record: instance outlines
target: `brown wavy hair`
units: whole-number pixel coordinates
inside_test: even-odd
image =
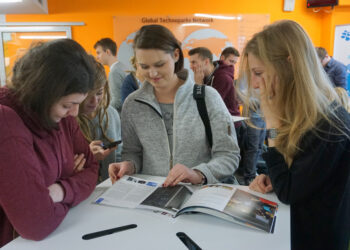
[[[184,58],[183,53],[181,48],[181,44],[175,37],[169,29],[163,26],[159,25],[146,25],[141,27],[141,28],[137,33],[135,37],[133,45],[133,49],[158,49],[170,54],[172,55],[177,48],[179,51],[179,58],[175,65],[174,73],[177,73],[183,70],[184,62]]]
[[[88,93],[88,95],[100,88],[104,87],[104,91],[101,103],[98,105],[96,112],[96,116],[98,116],[98,124],[97,126],[101,129],[103,137],[112,143],[112,139],[107,136],[106,131],[108,129],[109,117],[107,111],[107,109],[110,103],[110,92],[105,70],[102,64],[97,61],[92,55],[89,55],[90,61],[91,61],[96,73],[95,74],[94,81],[93,90]],[[81,113],[82,107],[88,98],[86,98],[85,101],[80,104],[79,113],[77,117],[78,122],[81,130],[85,138],[90,142],[96,139],[95,131],[96,127],[92,127],[91,119],[88,115]],[[105,118],[105,123],[103,126],[103,121]]]
[[[87,54],[80,44],[70,39],[59,39],[48,42],[36,44],[21,58],[14,65],[12,78],[9,87],[17,97],[19,101],[28,111],[36,114],[45,128],[50,129],[58,126],[50,117],[50,111],[52,106],[63,97],[75,93],[80,93],[85,94],[93,88],[94,69]]]

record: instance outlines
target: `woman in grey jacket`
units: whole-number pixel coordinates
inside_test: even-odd
[[[131,94],[125,101],[122,112],[122,133],[124,146],[122,156],[123,162],[111,164],[109,168],[109,173],[113,183],[124,175],[138,173],[161,176],[167,176],[163,186],[173,186],[180,182],[188,182],[193,184],[214,183],[233,174],[239,163],[239,151],[234,127],[229,113],[219,94],[212,87],[206,87],[206,94],[205,99],[213,137],[213,144],[210,148],[206,135],[204,126],[197,109],[197,105],[193,95],[193,88],[194,84],[189,77],[187,71],[183,69],[183,55],[179,42],[167,28],[159,25],[149,25],[141,27],[134,40],[134,48],[139,68],[146,80],[141,89]]]

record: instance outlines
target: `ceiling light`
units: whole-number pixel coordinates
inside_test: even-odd
[[[22,35],[21,34],[20,39],[41,39],[43,40],[48,39],[46,40],[53,39],[63,39],[68,37],[66,36],[55,36],[45,35],[47,36],[43,35]]]
[[[0,4],[3,3],[14,3],[23,2],[23,0],[0,0]]]
[[[182,24],[180,25],[184,27],[187,26],[198,26],[209,27],[210,25],[209,24],[195,23],[184,23],[186,24]]]
[[[216,15],[204,14],[200,13],[196,13],[195,15],[194,13],[194,16],[199,17],[209,18],[218,19],[230,20],[234,20],[238,18],[235,16],[230,16]]]

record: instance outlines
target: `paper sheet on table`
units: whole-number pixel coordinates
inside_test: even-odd
[[[102,195],[95,201],[98,204],[102,204],[122,207],[135,208],[159,186],[160,184],[156,182],[144,180],[136,177],[128,176],[124,176],[113,185]]]
[[[233,122],[237,122],[249,119],[249,117],[236,116],[232,116],[232,120]]]

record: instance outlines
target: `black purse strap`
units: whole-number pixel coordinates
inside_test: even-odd
[[[212,138],[212,134],[210,122],[206,106],[205,99],[205,85],[199,85],[195,84],[193,90],[193,96],[196,101],[198,111],[203,122],[210,147],[212,147],[213,143]]]

